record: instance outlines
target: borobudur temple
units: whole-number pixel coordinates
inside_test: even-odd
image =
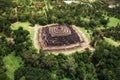
[[[80,47],[82,42],[84,42],[81,36],[79,35],[78,34],[76,30],[75,29],[74,30],[72,26],[68,25],[63,25],[56,24],[52,25],[43,27],[40,29],[39,30],[39,38],[40,48],[41,46],[42,50],[47,51],[55,51],[62,50],[66,50],[78,47]]]

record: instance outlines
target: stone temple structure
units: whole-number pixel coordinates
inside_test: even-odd
[[[43,27],[40,29],[39,30],[39,36],[38,34],[40,46],[44,51],[55,51],[62,50],[66,50],[74,48],[79,47],[82,45],[80,44],[84,42],[84,41],[80,35],[78,35],[77,31],[75,29],[74,30],[72,26],[68,25],[63,25],[56,24],[52,25]]]

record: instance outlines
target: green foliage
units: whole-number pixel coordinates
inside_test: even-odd
[[[6,37],[2,36],[4,37],[0,37],[0,80],[9,80],[9,78],[6,74],[5,71],[6,73],[6,68],[4,66],[3,57],[9,54],[10,54],[10,53],[12,50],[13,49],[8,46],[12,46],[10,42],[8,42]]]
[[[10,80],[8,76],[4,73],[2,74],[0,74],[0,80]]]
[[[26,80],[31,80],[31,79],[37,80],[37,79],[43,80],[46,79],[46,76],[48,79],[52,79],[52,80],[61,80],[66,78],[70,78],[72,80],[86,79],[86,80],[96,80],[97,79],[97,74],[96,74],[96,71],[93,64],[90,62],[92,60],[90,59],[90,54],[91,54],[90,52],[84,52],[84,53],[76,53],[74,55],[71,55],[71,56],[65,56],[66,55],[60,54],[58,56],[56,56],[52,54],[47,54],[47,53],[44,53],[44,54],[46,54],[46,55],[43,55],[41,56],[41,55],[39,55],[39,57],[36,58],[35,60],[35,57],[27,58],[25,60],[26,63],[25,64],[27,65],[25,67],[22,67],[19,69],[15,71],[15,77],[16,77],[16,80],[19,80],[22,76],[24,76]],[[41,53],[40,54],[43,54],[43,52],[40,51]],[[34,54],[30,55],[33,56]],[[44,71],[44,72],[41,72],[41,71]],[[40,76],[42,76],[41,79]],[[46,74],[43,73],[45,72]],[[84,59],[84,61],[82,61]],[[45,71],[47,71],[46,73]],[[21,75],[19,75],[20,73]],[[54,77],[53,77],[54,74]],[[39,70],[41,70],[39,71]],[[78,74],[80,74],[78,75]],[[38,75],[40,75],[38,76]],[[31,59],[31,60],[30,60]],[[29,60],[29,61],[28,60]],[[44,75],[43,74],[44,74]]]
[[[19,67],[23,66],[23,62],[20,56],[16,56],[14,55],[16,54],[12,53],[8,55],[3,58],[4,65],[6,69],[6,72],[7,76],[11,79],[9,80],[14,80],[14,71],[18,69]]]
[[[11,46],[11,43],[7,41],[6,37],[1,37],[0,40],[0,56],[4,56],[10,53],[7,52],[11,52],[12,48],[8,47]]]
[[[116,47],[109,45],[106,43],[102,41],[99,41],[97,45],[96,50],[93,56],[93,60],[92,58],[94,64],[96,67],[98,75],[98,78],[101,80],[109,80],[114,79],[115,80],[119,80],[119,76],[116,71],[116,70],[120,70],[119,69],[120,64],[119,66],[120,59],[119,61],[120,55],[119,53],[120,47]]]
[[[107,3],[102,1],[98,1],[93,3],[84,2],[79,4],[66,4],[61,1],[57,0],[52,1],[48,0],[0,0],[0,54],[0,80],[8,80],[13,79],[13,78],[9,77],[10,73],[12,76],[14,72],[14,79],[15,80],[20,80],[21,78],[25,78],[25,80],[119,80],[120,67],[120,53],[120,47],[116,47],[111,45],[108,45],[104,40],[100,41],[101,39],[100,38],[104,39],[104,37],[112,38],[114,40],[119,41],[120,39],[119,35],[120,31],[120,27],[119,25],[115,26],[118,21],[119,24],[120,12],[120,7],[118,6],[114,8],[108,8],[109,3],[108,5]],[[26,30],[29,28],[25,28],[26,25],[22,26],[15,30],[11,30],[10,25],[15,22],[19,21],[23,22],[28,21],[33,25],[37,24],[44,25],[53,23],[66,24],[73,24],[78,26],[83,27],[87,30],[93,30],[99,28],[99,29],[104,28],[101,30],[99,30],[94,33],[95,41],[93,39],[93,43],[95,42],[97,43],[95,47],[95,52],[87,52],[89,51],[81,52],[77,52],[71,55],[67,56],[60,54],[56,56],[56,55],[45,53],[44,51],[40,50],[39,55],[37,52],[33,47],[30,38],[29,31],[33,31],[31,30]],[[17,63],[19,63],[19,59],[17,59],[18,56],[22,59],[25,65],[21,66]],[[110,23],[109,21],[109,17],[111,16],[116,17],[117,21],[115,20],[112,21],[110,17]],[[36,7],[36,3],[39,4],[39,7]],[[12,55],[9,53],[15,53],[15,55],[10,56]],[[106,18],[103,16],[105,15],[109,16]],[[33,38],[33,36],[30,37]]]
[[[27,30],[23,30],[22,26],[21,28],[20,26],[19,29],[14,31],[14,35],[13,33],[14,36],[13,37],[16,44],[22,43],[28,40],[29,38],[28,34],[29,36],[29,32]]]
[[[102,30],[104,34],[105,37],[111,38],[116,41],[119,40],[120,40],[120,36],[119,38],[120,32],[119,33],[120,29],[120,25],[119,24],[115,27],[113,27]]]
[[[38,68],[26,67],[22,68],[23,67],[19,68],[19,69],[15,71],[15,80],[21,80],[19,79],[23,76],[25,76],[25,80],[44,80],[51,79],[50,76],[49,71],[48,71]]]
[[[14,5],[13,0],[8,0],[10,1],[6,0],[0,0],[0,9],[5,9],[11,7],[15,6]]]

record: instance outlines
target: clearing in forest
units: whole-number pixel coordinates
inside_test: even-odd
[[[89,49],[89,43],[87,39],[84,34],[80,31],[74,26],[70,25],[65,25],[53,24],[51,25],[43,26],[39,28],[38,36],[38,40],[41,48],[43,51],[51,51],[49,52],[53,51],[51,52],[60,51],[65,51],[75,49],[79,49],[79,50],[83,49],[81,50]]]

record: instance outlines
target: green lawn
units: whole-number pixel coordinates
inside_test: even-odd
[[[120,42],[117,41],[117,42],[110,38],[105,38],[107,37],[103,38],[109,43],[115,46],[119,46],[120,44]]]
[[[30,37],[33,42],[34,33],[34,29],[31,27],[29,27],[30,23],[28,22],[17,22],[17,23],[11,26],[12,31],[13,30],[17,30],[19,27],[23,27],[24,30],[28,30],[30,33]]]
[[[14,53],[12,53],[8,55],[9,56],[4,57],[3,61],[4,61],[5,66],[7,70],[6,74],[7,74],[10,79],[10,80],[14,80],[14,71],[19,68],[19,67],[23,65],[23,62],[21,58],[22,57],[14,56]]]
[[[14,71],[19,68],[19,67],[23,65],[23,62],[21,58],[22,57],[14,56],[14,53],[9,54],[8,56],[4,57],[3,61],[4,61],[5,66],[7,70],[7,72],[6,72],[8,76],[10,79],[10,80],[14,80]],[[12,30],[16,30],[20,27],[23,27],[23,29],[29,31],[30,33],[30,37],[33,43],[34,33],[34,28],[33,27],[29,27],[30,23],[28,22],[18,22],[16,23],[12,25],[11,24],[11,28]],[[25,80],[24,77],[19,80]]]
[[[120,20],[116,18],[112,17],[111,16],[110,21],[107,25],[110,27],[115,26],[119,23],[120,25]]]
[[[91,41],[92,33],[92,31],[91,30],[87,31],[85,28],[81,27],[78,28],[85,34],[85,35],[89,41]]]
[[[89,22],[91,20],[88,18],[81,17],[81,20],[83,20],[87,22]]]
[[[120,24],[120,19],[118,19],[114,17],[110,17],[109,20],[109,24],[108,22],[107,26],[112,27],[114,27],[118,25],[116,24]],[[117,42],[113,40],[110,38],[105,38],[106,41],[111,44],[115,46],[119,46],[120,44],[120,42]],[[108,16],[104,16],[107,18],[108,18]]]

